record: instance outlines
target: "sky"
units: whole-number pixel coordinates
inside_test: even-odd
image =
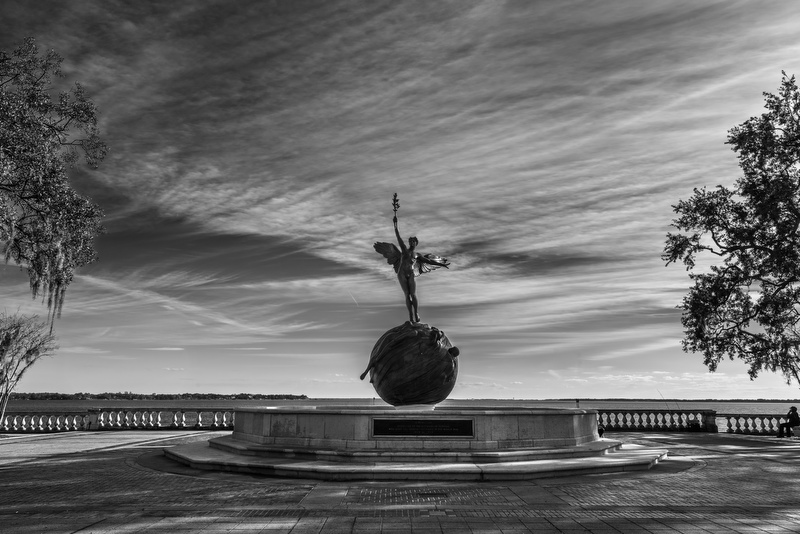
[[[710,374],[699,355],[682,352],[679,303],[691,284],[682,265],[665,266],[660,257],[676,203],[698,187],[733,184],[741,170],[725,141],[728,129],[763,111],[763,91],[777,92],[782,72],[800,73],[799,2],[674,1],[370,1],[342,0],[142,2],[104,0],[47,1],[0,4],[0,49],[10,50],[28,36],[64,56],[64,84],[80,82],[99,109],[101,134],[111,151],[97,171],[78,166],[71,173],[72,185],[104,209],[106,233],[96,241],[100,261],[78,271],[56,325],[59,351],[36,364],[20,382],[17,391],[287,393],[321,397],[375,397],[371,384],[358,378],[381,334],[408,319],[393,268],[371,247],[375,241],[393,241],[391,197],[400,195],[399,227],[403,237],[418,236],[419,250],[447,257],[452,265],[417,279],[421,320],[443,330],[460,351],[458,381],[451,398],[797,398],[797,388],[768,372],[751,382],[743,364],[726,360]],[[0,308],[46,315],[46,307],[31,299],[24,271],[0,265]]]

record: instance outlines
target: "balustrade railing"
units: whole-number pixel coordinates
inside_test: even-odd
[[[777,434],[779,424],[785,421],[784,415],[764,414],[717,414],[717,418],[722,421],[722,428],[728,433],[755,435],[773,435]]]
[[[716,412],[711,410],[613,410],[598,409],[598,415],[599,423],[608,431],[686,431],[717,432]]]
[[[8,413],[0,423],[0,432],[15,433],[39,433],[68,431],[154,429],[219,430],[233,429],[235,409],[226,408],[183,409],[173,408],[116,409],[90,409],[87,413],[59,412],[48,414],[22,413]],[[598,419],[606,431],[681,431],[720,432],[754,435],[769,435],[777,433],[778,426],[784,419],[783,415],[767,414],[719,414],[711,410],[612,410],[598,409]]]
[[[116,409],[91,409],[84,413],[55,413],[46,415],[27,413],[8,413],[0,423],[0,432],[23,433],[36,433],[84,430],[180,429],[193,430],[220,430],[233,429],[235,410],[230,408],[218,409],[205,408],[198,409],[156,408]]]

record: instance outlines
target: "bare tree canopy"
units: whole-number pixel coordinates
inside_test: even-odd
[[[38,317],[15,314],[11,315],[2,312],[0,316],[0,424],[3,420],[8,401],[13,390],[29,367],[41,358],[52,354],[57,348],[54,335],[49,331],[46,323],[38,321]]]
[[[679,233],[668,233],[663,258],[668,264],[679,261],[685,264],[693,284],[682,303],[683,347],[686,352],[702,352],[706,366],[713,372],[724,357],[745,360],[752,380],[763,370],[781,373],[788,383],[800,381],[800,284],[800,123],[800,95],[795,79],[784,74],[777,94],[764,93],[766,112],[730,129],[727,142],[737,154],[742,173],[732,188],[695,189],[691,197],[672,207],[677,215],[672,224]],[[718,262],[702,272],[696,262],[701,254]]]
[[[0,50],[0,243],[6,262],[11,261],[27,269],[34,298],[41,293],[53,318],[60,315],[66,290],[73,278],[75,268],[93,262],[96,256],[92,239],[102,231],[100,223],[102,212],[96,205],[73,190],[68,183],[66,170],[83,154],[87,163],[94,168],[106,154],[106,145],[99,139],[95,106],[86,96],[82,87],[78,83],[69,91],[51,95],[53,77],[61,76],[60,66],[63,60],[52,50],[40,56],[35,40],[30,38],[9,54]]]

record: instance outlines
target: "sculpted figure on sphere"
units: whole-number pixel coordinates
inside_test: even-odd
[[[398,227],[397,211],[399,207],[399,202],[396,192],[393,197],[393,221],[395,233],[400,249],[396,247],[393,243],[377,242],[374,245],[375,250],[384,256],[394,269],[405,297],[405,302],[409,315],[409,320],[412,324],[421,322],[418,311],[418,300],[416,294],[416,284],[415,277],[441,267],[449,268],[449,263],[447,259],[433,254],[421,254],[416,252],[418,241],[415,236],[409,237],[407,247],[400,234]]]

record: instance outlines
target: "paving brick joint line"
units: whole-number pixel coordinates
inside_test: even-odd
[[[208,439],[214,433],[140,432],[76,433],[72,436],[35,436],[0,440],[0,532],[14,534],[42,532],[276,532],[296,533],[359,532],[492,532],[586,532],[611,533],[800,532],[800,486],[795,478],[800,462],[800,443],[765,437],[686,434],[614,434],[612,438],[670,450],[670,457],[649,471],[568,477],[521,482],[363,482],[341,483],[273,479],[243,474],[203,472],[175,464],[161,455],[158,447]]]

